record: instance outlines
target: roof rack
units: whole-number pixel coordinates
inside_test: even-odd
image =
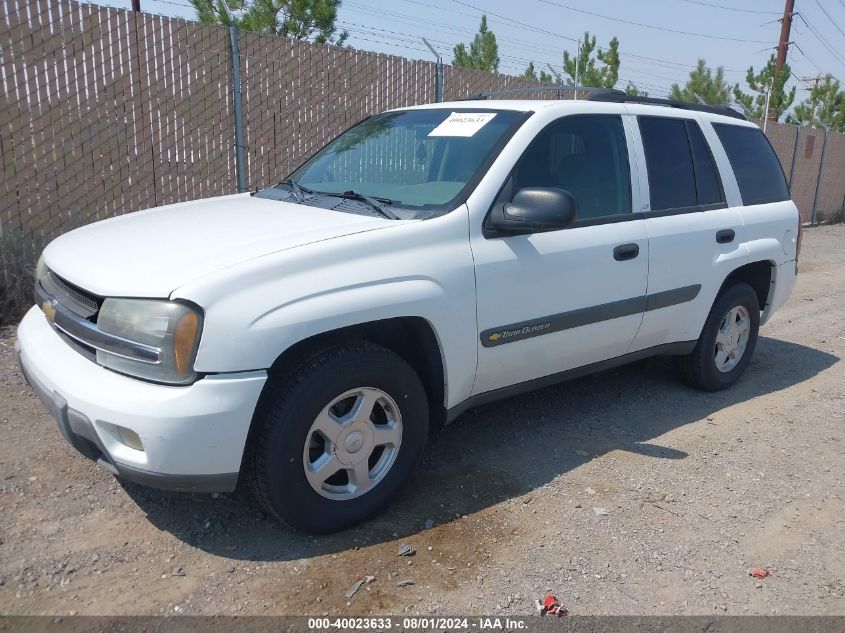
[[[639,96],[631,96],[622,91],[616,90],[590,94],[586,100],[617,103],[634,103],[650,105],[658,105],[694,111],[698,111],[727,116],[743,120],[747,120],[745,115],[727,106],[723,106],[703,104],[698,104],[660,98]]]
[[[492,97],[523,93],[546,92],[551,92],[558,93],[560,99],[564,94],[571,95],[577,90],[578,94],[590,95],[596,95],[613,92],[612,90],[604,88],[598,88],[567,85],[550,85],[548,86],[538,86],[522,88],[505,89],[467,96],[462,100],[485,100]]]

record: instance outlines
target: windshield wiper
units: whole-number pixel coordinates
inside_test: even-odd
[[[388,219],[398,220],[400,217],[385,207],[388,205],[393,204],[392,200],[385,198],[375,198],[353,190],[349,190],[342,193],[328,192],[317,191],[316,194],[364,202],[366,204],[380,215]]]
[[[307,188],[300,186],[297,181],[291,178],[286,178],[288,179],[283,180],[278,183],[280,185],[286,185],[290,187],[296,199],[299,203],[304,203],[304,193],[310,194],[315,192]]]

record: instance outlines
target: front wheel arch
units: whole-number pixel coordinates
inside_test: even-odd
[[[369,342],[389,349],[405,360],[418,374],[426,391],[429,407],[430,423],[433,430],[444,426],[446,418],[445,394],[446,384],[445,361],[437,335],[431,323],[425,318],[414,316],[404,316],[352,325],[320,333],[299,341],[279,354],[268,371],[268,378],[255,410],[247,443],[249,445],[257,417],[265,412],[273,381],[281,380],[307,358],[323,350],[355,342]]]

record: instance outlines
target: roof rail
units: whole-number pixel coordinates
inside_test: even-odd
[[[698,111],[727,116],[743,120],[747,120],[745,115],[727,106],[689,103],[668,99],[639,96],[631,96],[622,91],[616,90],[590,94],[586,100],[617,103],[634,103],[652,105],[658,105],[694,111]]]
[[[571,95],[566,98],[570,98],[577,89],[578,94],[591,95],[595,95],[613,92],[611,89],[576,86],[570,85],[547,85],[522,88],[504,89],[468,96],[461,100],[485,100],[492,97],[522,93],[543,92],[553,92],[558,93],[560,99],[564,94]]]

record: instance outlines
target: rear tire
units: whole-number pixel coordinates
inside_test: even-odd
[[[268,512],[292,527],[311,533],[330,533],[351,527],[377,515],[395,499],[418,463],[426,443],[429,420],[427,397],[421,381],[410,365],[392,351],[376,345],[362,342],[322,350],[309,357],[271,387],[273,391],[256,419],[245,468],[248,484],[255,497]]]
[[[760,313],[756,291],[745,282],[735,282],[726,288],[717,298],[711,309],[695,348],[689,355],[676,358],[682,379],[689,385],[705,391],[714,392],[728,388],[736,382],[749,363],[757,341],[760,319]]]

